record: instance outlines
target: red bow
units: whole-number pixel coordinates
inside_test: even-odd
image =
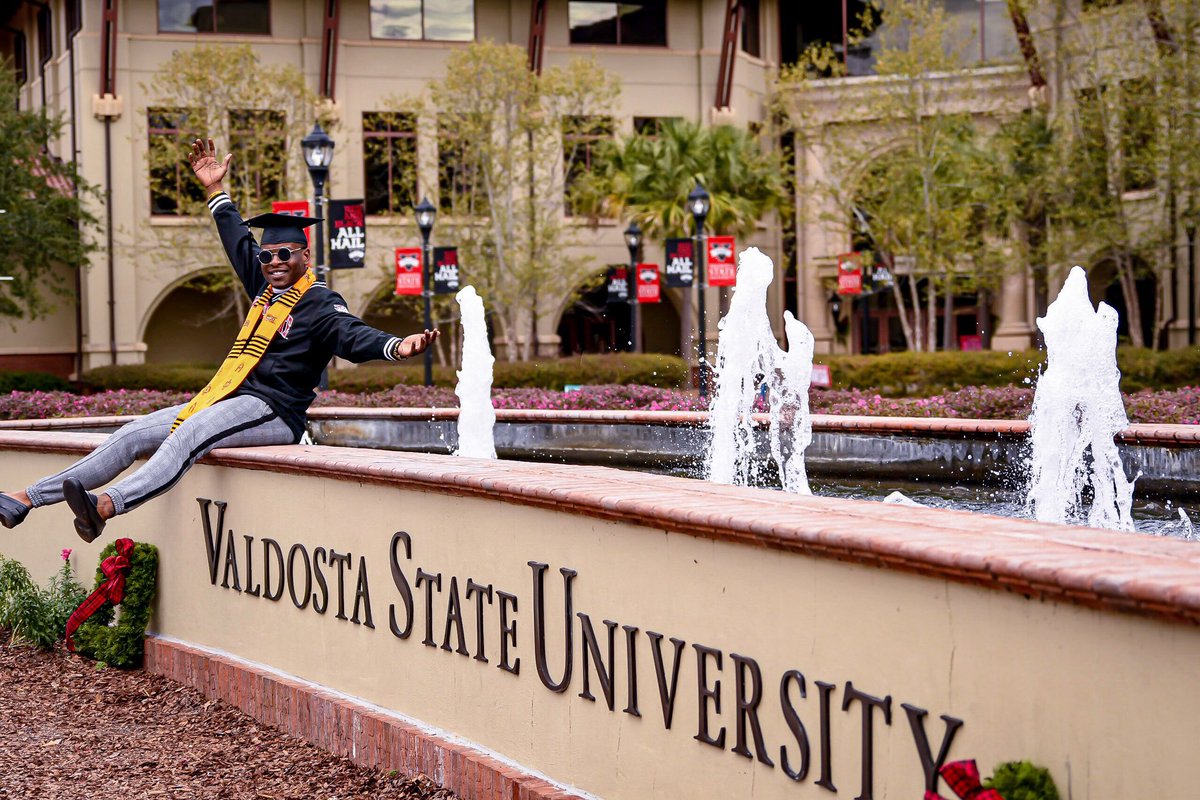
[[[981,786],[980,775],[976,763],[973,759],[954,762],[942,766],[940,773],[950,787],[961,800],[1005,800],[995,789],[985,789]],[[924,800],[944,800],[935,791],[925,791]]]
[[[65,639],[68,650],[75,652],[72,636],[82,623],[89,618],[107,602],[117,605],[123,601],[127,574],[131,566],[130,558],[133,552],[134,544],[131,539],[123,538],[115,541],[116,554],[108,557],[101,563],[101,571],[107,580],[95,589],[71,615],[67,623]]]

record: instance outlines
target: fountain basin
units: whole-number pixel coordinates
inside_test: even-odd
[[[339,693],[371,708],[370,719],[402,719],[407,728],[457,747],[438,777],[467,798],[500,796],[470,780],[472,765],[501,762],[508,780],[549,780],[570,797],[792,797],[799,788],[782,771],[784,749],[793,772],[799,767],[799,736],[812,748],[805,784],[825,777],[843,793],[894,799],[919,796],[927,784],[915,739],[920,730],[936,754],[947,729],[942,716],[961,721],[947,758],[976,758],[986,774],[1000,761],[1024,757],[1049,767],[1060,787],[1097,800],[1189,796],[1192,778],[1183,770],[1200,717],[1200,694],[1189,688],[1200,651],[1200,550],[1187,542],[968,514],[794,495],[595,467],[482,460],[362,449],[301,446],[214,451],[170,493],[110,525],[111,533],[153,542],[162,550],[154,667],[173,652],[214,695],[238,699],[237,664],[267,674],[286,691],[256,696],[255,709],[333,747],[360,735],[340,712],[324,721],[286,711],[301,689]],[[101,440],[96,434],[0,430],[0,485],[22,485],[86,453]],[[43,581],[57,569],[59,549],[72,546],[85,573],[105,541],[80,546],[65,508],[56,506],[0,537],[0,553],[20,559]],[[336,598],[339,569],[325,568],[330,602],[321,614],[309,603],[300,566],[318,550],[350,555],[341,608]],[[266,538],[295,560],[277,600],[244,590],[275,585],[262,573]],[[669,686],[677,638],[680,670],[671,721],[664,720],[651,635],[659,636]],[[476,600],[461,599],[468,581],[495,589],[496,604],[483,603],[485,648],[477,654]],[[355,598],[360,575],[368,575],[372,628]],[[514,632],[505,653],[499,644],[509,625]],[[440,582],[416,584],[419,569]],[[875,746],[862,746],[867,723]]]
[[[976,484],[1009,487],[1026,462],[1029,425],[1027,421],[813,415],[813,441],[806,452],[808,470],[818,476]],[[496,410],[495,444],[500,458],[560,461],[634,467],[697,466],[704,446],[707,415],[702,412]],[[457,446],[456,409],[369,408],[320,408],[309,410],[310,430],[316,443],[412,452],[451,453]],[[1138,494],[1193,500],[1200,497],[1200,425],[1132,424],[1116,437],[1128,475],[1141,474],[1137,482]],[[0,430],[58,430],[110,432],[134,417],[128,416],[0,421]],[[770,423],[766,415],[756,415],[758,450],[765,460],[769,453],[765,428]]]

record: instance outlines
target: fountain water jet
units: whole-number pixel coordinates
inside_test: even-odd
[[[458,380],[455,391],[461,403],[457,424],[459,445],[454,455],[478,458],[496,458],[493,429],[495,420],[495,412],[491,399],[494,357],[488,344],[483,302],[472,286],[466,286],[454,296],[460,307],[464,335],[462,369],[457,372]]]
[[[752,246],[739,254],[737,284],[727,313],[718,326],[720,332],[716,364],[715,393],[708,412],[711,440],[706,459],[706,477],[713,482],[746,485],[755,477],[754,442],[752,414],[760,383],[769,388],[771,456],[777,465],[783,490],[811,495],[804,464],[804,451],[813,439],[808,396],[812,370],[813,338],[806,326],[785,311],[785,328],[790,349],[785,352],[777,344],[767,315],[766,294],[775,272],[771,259]]]
[[[1046,339],[1047,365],[1037,384],[1031,418],[1030,480],[1026,506],[1039,521],[1065,523],[1084,517],[1084,489],[1090,485],[1094,497],[1085,515],[1088,526],[1129,531],[1135,530],[1131,514],[1133,482],[1126,478],[1114,436],[1129,424],[1119,389],[1120,374],[1116,362],[1117,311],[1103,302],[1094,309],[1089,298],[1086,274],[1078,265],[1072,269],[1060,293],[1037,324]]]

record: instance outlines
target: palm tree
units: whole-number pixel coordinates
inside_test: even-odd
[[[710,192],[712,206],[706,221],[711,232],[744,237],[753,233],[762,217],[783,206],[788,198],[778,157],[763,152],[750,133],[730,126],[705,127],[683,120],[666,120],[656,136],[636,135],[609,143],[600,150],[594,169],[577,187],[577,203],[594,217],[627,218],[638,223],[650,239],[690,233],[692,222],[685,200],[698,181]]]

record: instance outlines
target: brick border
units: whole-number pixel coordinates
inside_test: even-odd
[[[157,636],[146,637],[144,669],[197,690],[207,698],[222,700],[261,722],[366,768],[396,771],[411,778],[422,774],[457,793],[464,800],[587,800],[588,795],[574,793],[537,776],[500,761],[485,752],[421,729],[385,712],[306,683],[241,661]]]

